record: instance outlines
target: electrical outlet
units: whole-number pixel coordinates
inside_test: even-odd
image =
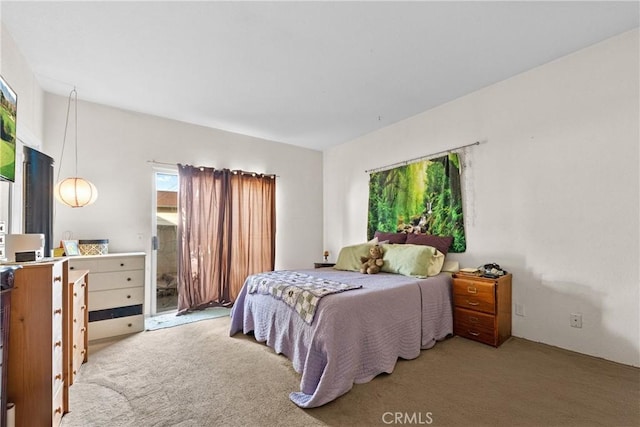
[[[582,328],[582,314],[578,313],[571,313],[570,316],[570,326],[573,327],[578,328]]]
[[[516,302],[515,307],[515,314],[519,316],[525,316],[525,312],[524,307],[522,304],[517,304]]]

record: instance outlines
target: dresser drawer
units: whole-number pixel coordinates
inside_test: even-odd
[[[102,259],[100,261],[99,268],[98,272],[113,271],[144,270],[145,266],[145,262],[144,257],[138,256],[136,257],[108,258]]]
[[[53,266],[52,271],[52,280],[51,284],[52,298],[52,307],[55,313],[58,309],[62,313],[63,301],[63,283],[62,264],[58,263]]]
[[[51,426],[56,427],[60,425],[63,414],[65,412],[64,403],[64,387],[60,387],[60,388],[54,395],[52,401],[52,421]]]
[[[75,345],[73,351],[72,367],[72,371],[70,376],[72,380],[70,385],[74,383],[77,375],[82,365],[85,361],[86,349],[82,346]]]
[[[483,282],[456,278],[453,282],[454,294],[454,306],[482,311],[487,313],[496,314],[495,284],[492,282]]]
[[[84,313],[87,308],[85,304],[85,299],[84,295],[82,295],[82,299],[78,299],[80,298],[74,300],[74,305],[72,314],[73,316],[73,322],[76,323],[82,323],[84,317]]]
[[[123,271],[99,273],[91,274],[90,288],[90,293],[97,291],[120,288],[126,288],[139,286],[140,287],[144,287],[144,270],[135,270],[133,271]]]
[[[454,313],[454,334],[479,341],[491,345],[496,345],[496,320],[495,316],[471,310],[456,307]]]
[[[52,370],[53,374],[52,379],[52,392],[56,393],[63,384],[64,383],[63,372],[64,363],[63,362],[63,354],[62,345],[57,346],[54,344],[52,355]]]
[[[144,298],[144,288],[140,287],[136,287],[134,288],[129,288],[90,292],[89,295],[89,310],[94,311],[118,307],[143,304]]]
[[[137,332],[144,330],[144,315],[138,315],[118,318],[99,321],[91,322],[89,328],[89,339],[94,340],[109,337]]]
[[[74,257],[69,260],[69,270],[89,270],[90,273],[96,273],[99,269],[99,260],[95,259],[85,259],[78,257]]]
[[[89,270],[91,274],[103,272],[138,270],[144,270],[145,266],[145,260],[144,256],[128,256],[124,257],[106,256],[97,256],[95,257],[74,257],[70,262],[72,270],[79,270],[84,269]]]

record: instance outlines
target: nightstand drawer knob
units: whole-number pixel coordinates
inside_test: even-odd
[[[479,321],[479,319],[477,317],[471,316],[470,315],[469,320],[472,323],[478,323]]]
[[[475,294],[477,294],[477,288],[472,286],[468,286],[467,289],[468,293]]]
[[[471,301],[467,300],[468,305],[475,306],[479,305],[480,303],[476,301]]]

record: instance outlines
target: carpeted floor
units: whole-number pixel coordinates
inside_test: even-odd
[[[307,410],[296,407],[288,398],[289,392],[298,390],[300,377],[293,369],[290,362],[250,336],[240,334],[228,337],[230,317],[221,317],[171,328],[149,331],[89,346],[89,362],[83,366],[70,392],[70,412],[62,418],[64,427],[87,426],[319,426],[433,425],[438,426],[638,426],[640,422],[640,370],[517,338],[510,339],[498,349],[457,337],[438,343],[433,349],[424,351],[417,359],[398,362],[393,373],[380,375],[367,384],[355,385],[350,392],[323,407]]]
[[[230,308],[218,307],[211,307],[201,310],[194,311],[183,315],[177,316],[175,311],[164,313],[145,319],[145,328],[147,331],[177,326],[202,320],[211,319],[224,316],[229,316],[230,312]]]

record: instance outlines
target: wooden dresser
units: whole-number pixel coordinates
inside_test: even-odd
[[[80,256],[69,257],[71,271],[88,270],[92,285],[88,288],[88,339],[93,340],[127,334],[144,330],[144,316],[143,312],[145,281],[145,253],[141,252],[133,253],[117,253],[101,255]]]
[[[68,281],[64,291],[65,299],[65,303],[63,308],[67,319],[65,333],[65,342],[68,343],[69,353],[67,382],[70,387],[73,384],[82,364],[88,361],[88,285],[89,281],[88,270],[74,270],[69,272]]]
[[[68,411],[68,391],[67,374],[69,355],[69,350],[64,339],[65,332],[64,291],[65,285],[68,281],[68,262],[65,258],[49,262],[23,264],[22,268],[16,271],[11,304],[8,371],[8,401],[15,403],[15,419],[16,427],[46,426],[57,426],[60,422],[62,415]]]
[[[495,279],[459,274],[453,274],[454,305],[454,334],[497,347],[511,336],[511,300],[512,274],[507,274]]]

